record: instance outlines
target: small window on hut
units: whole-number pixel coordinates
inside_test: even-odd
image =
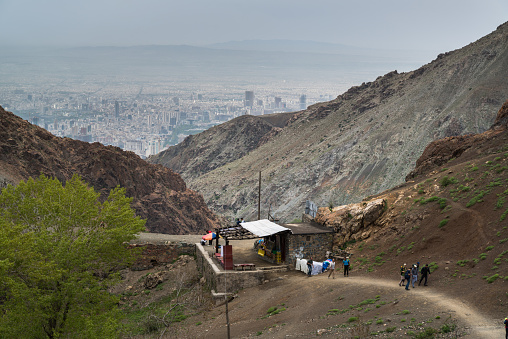
[[[306,241],[311,241],[311,236],[306,236]]]

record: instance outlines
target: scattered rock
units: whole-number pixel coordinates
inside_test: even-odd
[[[147,276],[146,277],[143,284],[147,289],[152,289],[156,287],[161,283],[164,281],[163,274],[162,272],[155,272],[157,273],[150,274]]]

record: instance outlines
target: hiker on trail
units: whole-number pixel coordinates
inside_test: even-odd
[[[409,268],[405,271],[404,276],[404,277],[407,282],[405,288],[407,290],[409,290],[409,287],[408,289],[411,279],[411,270]]]
[[[307,274],[309,278],[311,276],[313,268],[313,263],[312,256],[307,262],[307,266],[308,270]]]
[[[240,225],[241,222],[239,218],[236,218],[236,224],[237,226]]]
[[[330,272],[328,276],[328,279],[331,275],[334,280],[335,276],[335,258],[332,258],[332,261],[330,267]]]
[[[350,264],[349,257],[346,257],[343,261],[344,272],[344,276],[349,276],[349,270]]]
[[[404,265],[400,267],[400,273],[401,279],[399,283],[399,286],[404,286],[405,276],[406,267],[406,263],[404,263]]]
[[[421,285],[422,280],[425,279],[424,286],[427,286],[427,282],[428,274],[430,274],[430,269],[427,263],[421,270],[421,275],[422,275],[419,282],[419,285]]]
[[[418,269],[416,263],[411,270],[411,278],[412,288],[414,288],[414,283],[417,281],[418,277]]]
[[[508,318],[507,316],[504,320],[505,327],[506,333],[506,339],[508,339]]]

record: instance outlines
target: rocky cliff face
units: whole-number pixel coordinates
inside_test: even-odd
[[[0,107],[0,185],[15,184],[30,177],[36,177],[42,174],[57,178],[64,182],[76,173],[105,198],[111,189],[119,185],[126,188],[127,195],[134,198],[133,206],[141,217],[147,219],[146,227],[149,231],[174,234],[199,233],[219,225],[216,217],[206,206],[201,195],[188,189],[180,176],[166,167],[148,164],[132,152],[125,152],[118,148],[97,143],[91,144],[67,138],[58,138],[41,128],[32,125]]]
[[[189,185],[204,195],[209,207],[222,214],[249,218],[256,215],[257,203],[258,172],[262,171],[261,213],[265,216],[271,206],[271,213],[286,222],[300,217],[304,209],[305,200],[310,199],[322,206],[347,204],[404,182],[405,177],[414,167],[415,162],[426,146],[435,139],[485,132],[494,122],[495,113],[506,99],[508,88],[508,24],[504,24],[491,34],[461,49],[440,55],[432,62],[414,71],[406,73],[391,72],[373,81],[352,88],[332,101],[315,105],[293,115],[282,129],[238,159],[234,157],[220,160],[223,165],[188,181]],[[189,171],[195,160],[182,164],[182,172]],[[231,149],[236,146],[224,139],[224,145]],[[195,136],[196,140],[210,136],[203,134]],[[205,152],[195,156],[204,158],[209,155]],[[240,130],[230,125],[232,131]],[[182,157],[180,152],[173,157]]]

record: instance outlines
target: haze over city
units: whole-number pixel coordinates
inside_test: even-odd
[[[434,59],[438,54],[462,47],[491,32],[508,17],[508,3],[504,1],[365,1],[361,2],[323,1],[312,3],[301,1],[258,1],[244,2],[227,0],[211,1],[100,1],[72,2],[66,1],[0,0],[3,28],[0,32],[0,44],[5,47],[0,56],[0,105],[22,117],[49,130],[56,135],[115,145],[143,156],[156,153],[186,137],[243,114],[259,115],[300,110],[314,103],[331,100],[352,86],[371,81],[390,71],[411,71]]]
[[[163,0],[134,1],[108,0],[71,1],[57,0],[42,1],[33,0],[1,0],[0,5],[4,30],[0,33],[1,45],[22,45],[107,46],[188,44],[193,45],[203,45],[234,40],[271,39],[307,40],[374,48],[431,50],[443,52],[461,47],[489,33],[507,19],[508,3],[502,0],[467,1],[451,0],[409,1],[405,0],[369,1],[344,1],[324,0],[316,2],[279,0],[275,1],[262,0],[252,1],[218,0],[167,1]]]

